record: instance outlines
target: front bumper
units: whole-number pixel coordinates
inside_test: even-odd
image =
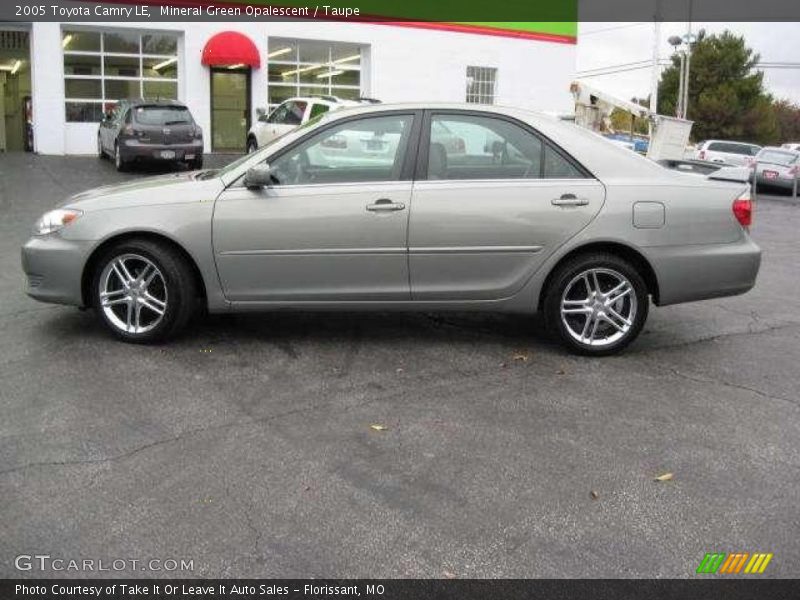
[[[202,157],[203,151],[203,144],[202,140],[194,140],[193,142],[182,144],[151,144],[141,143],[136,140],[125,140],[121,147],[123,159],[128,161],[135,160],[146,160],[189,161]]]
[[[647,247],[648,256],[657,276],[659,287],[659,305],[665,305],[742,294],[754,288],[761,261],[761,250],[752,240],[748,234],[743,234],[742,238],[735,243],[681,246]]]
[[[56,233],[48,236],[32,237],[25,243],[21,250],[22,268],[26,276],[26,293],[34,299],[45,302],[83,306],[81,283],[83,268],[91,250],[92,242],[64,240]]]

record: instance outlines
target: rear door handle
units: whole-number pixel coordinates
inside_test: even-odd
[[[374,203],[366,206],[366,211],[377,212],[386,212],[397,211],[405,209],[405,203],[394,202],[389,199],[379,199]]]
[[[589,200],[586,198],[578,198],[575,194],[567,193],[550,201],[554,206],[584,206],[589,204]]]

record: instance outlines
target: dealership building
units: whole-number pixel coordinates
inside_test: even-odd
[[[95,154],[99,120],[119,99],[134,97],[176,98],[187,104],[205,134],[205,152],[242,151],[246,132],[262,107],[270,110],[291,96],[334,96],[351,99],[367,97],[387,102],[418,101],[472,102],[519,106],[538,110],[563,112],[571,109],[570,83],[575,74],[576,54],[574,29],[569,33],[535,30],[535,24],[511,24],[516,29],[436,23],[383,23],[302,21],[184,22],[135,23],[55,22],[0,24],[0,112],[0,151],[30,150],[43,154]]]

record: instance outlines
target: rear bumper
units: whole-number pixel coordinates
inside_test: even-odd
[[[21,249],[22,268],[26,276],[26,294],[39,301],[79,306],[83,304],[81,285],[81,278],[85,261],[91,249],[91,242],[80,242],[64,240],[56,234],[51,236],[31,237]]]
[[[122,156],[124,160],[160,160],[175,161],[194,160],[202,156],[203,152],[203,144],[202,140],[194,140],[193,142],[184,144],[144,144],[134,140],[125,140],[121,147]]]
[[[745,234],[738,242],[727,244],[720,244],[648,248],[648,255],[658,278],[659,290],[659,306],[699,300],[743,294],[754,287],[761,262],[761,249]]]

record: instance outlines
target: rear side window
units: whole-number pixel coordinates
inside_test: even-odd
[[[329,111],[329,106],[324,104],[314,103],[312,106],[309,119],[313,119]]]
[[[543,176],[547,179],[582,179],[586,177],[577,167],[566,159],[549,145],[546,145],[544,152],[544,169]]]
[[[537,135],[510,121],[496,117],[452,114],[434,114],[431,119],[430,140],[427,171],[428,179],[469,180],[496,179],[586,178],[584,174],[567,159]]]
[[[193,123],[192,117],[189,111],[186,107],[174,106],[141,106],[133,109],[134,118],[137,123],[144,125],[161,126]]]

